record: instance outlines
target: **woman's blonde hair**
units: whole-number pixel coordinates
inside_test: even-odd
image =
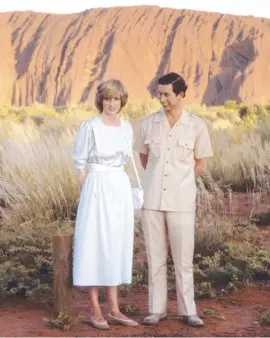
[[[125,106],[128,100],[128,94],[127,90],[124,85],[120,80],[116,79],[112,79],[106,80],[99,84],[97,88],[95,100],[95,104],[100,114],[103,110],[103,100],[107,98],[111,98],[120,97],[121,105],[120,111],[124,106]]]

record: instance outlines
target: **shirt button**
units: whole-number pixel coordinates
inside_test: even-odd
[[[167,177],[169,175],[166,174],[163,176]]]
[[[169,137],[172,137],[171,133],[170,135],[169,133]]]
[[[166,161],[166,164],[170,163],[168,162],[170,161]]]
[[[170,150],[170,148],[167,148],[167,150]]]
[[[166,191],[166,188],[163,188],[163,191]]]

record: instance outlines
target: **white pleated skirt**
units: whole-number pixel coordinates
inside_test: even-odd
[[[74,238],[73,281],[74,286],[116,286],[122,284],[130,284],[132,279],[133,244],[134,240],[134,214],[130,180],[122,167],[109,168],[97,164],[91,166],[89,173],[85,179],[81,193],[77,214]]]

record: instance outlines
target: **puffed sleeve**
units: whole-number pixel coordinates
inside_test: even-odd
[[[85,166],[89,157],[90,152],[94,146],[94,142],[91,124],[90,120],[89,120],[82,123],[76,135],[75,140],[74,150],[72,156],[74,163],[76,169],[83,169]]]

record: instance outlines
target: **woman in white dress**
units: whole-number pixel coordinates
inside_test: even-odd
[[[132,279],[133,242],[134,236],[134,216],[131,184],[123,166],[129,161],[130,156],[125,129],[127,133],[129,143],[133,144],[133,132],[131,124],[127,121],[120,118],[118,114],[127,102],[128,94],[124,86],[119,80],[111,79],[100,84],[97,89],[96,98],[96,105],[100,114],[82,123],[76,136],[73,158],[81,191],[76,221],[74,240],[73,285],[78,286],[89,286],[89,296],[92,307],[92,314],[89,320],[93,326],[100,329],[108,329],[110,324],[121,324],[127,326],[138,326],[136,322],[129,319],[120,312],[118,301],[118,285],[123,284],[130,284]],[[98,299],[99,290],[100,286],[105,286],[107,293],[110,310],[106,321],[103,316]],[[88,173],[85,171],[88,166]]]

